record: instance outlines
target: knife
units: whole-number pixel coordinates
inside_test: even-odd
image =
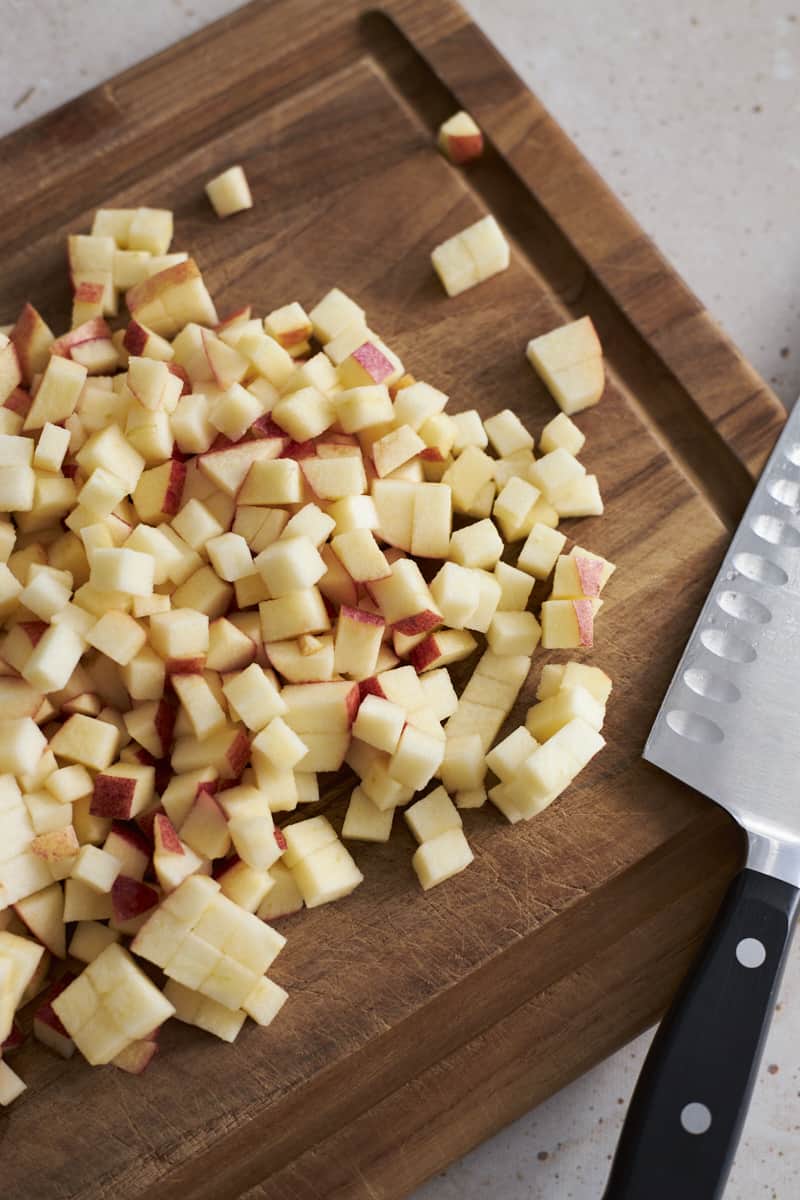
[[[724,807],[747,832],[747,864],[733,882],[702,952],[656,1035],[633,1095],[605,1192],[605,1200],[717,1200],[722,1195],[747,1109],[793,930],[800,894],[800,401],[788,419],[727,552],[661,706],[644,749],[644,758]]]

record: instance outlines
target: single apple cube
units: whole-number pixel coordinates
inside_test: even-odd
[[[615,569],[614,565],[603,558],[577,547],[569,556],[560,556],[557,561],[550,599],[576,599],[599,596],[606,582]]]
[[[565,670],[566,664],[547,664],[542,669],[535,697],[539,700],[547,699],[556,694],[561,686]]]
[[[339,289],[333,287],[310,312],[309,317],[312,323],[314,334],[321,343],[327,343],[351,325],[363,326],[365,322],[365,311]]]
[[[188,719],[192,731],[197,738],[202,739],[209,736],[225,726],[226,722],[226,714],[205,677],[199,674],[172,674],[171,679],[173,688]]]
[[[404,786],[416,790],[424,788],[441,766],[445,751],[445,744],[437,738],[411,725],[406,725],[391,759],[389,770],[390,777]]]
[[[259,1025],[264,1026],[271,1024],[288,998],[288,993],[281,987],[265,977],[258,980],[255,988],[245,1000],[242,1005],[243,1010]]]
[[[518,769],[538,747],[538,743],[525,726],[519,726],[502,741],[495,746],[486,756],[486,764],[501,782],[512,782]]]
[[[216,176],[205,185],[205,190],[217,216],[223,218],[251,208],[253,203],[247,179],[241,165],[235,165]]]
[[[543,602],[541,612],[542,636],[542,645],[544,649],[560,649],[580,647],[593,648],[593,636],[594,618],[602,602],[598,600],[588,599],[576,600],[551,600]]]
[[[252,748],[265,756],[275,767],[290,770],[299,764],[307,752],[307,747],[297,733],[292,730],[280,716],[276,716],[259,732],[252,744]]]
[[[466,512],[474,502],[481,491],[494,477],[495,463],[479,446],[468,445],[445,472],[441,480],[451,488],[453,503],[457,510]]]
[[[302,460],[301,469],[309,485],[318,498],[324,501],[336,501],[346,497],[362,495],[367,491],[367,481],[362,456],[349,454],[324,457],[320,455]]]
[[[151,556],[134,550],[118,548],[106,549],[96,549],[92,556],[90,581],[94,587],[106,591],[118,591],[133,595],[146,596],[152,594],[154,582],[155,563]]]
[[[303,536],[291,538],[280,538],[255,558],[255,565],[262,576],[273,598],[279,598],[295,591],[310,588],[325,574],[325,565],[313,543],[309,538]]]
[[[103,771],[111,765],[119,745],[120,735],[117,728],[107,722],[80,714],[73,714],[50,740],[50,748],[57,757],[79,764],[96,771]],[[9,769],[4,763],[0,754],[0,770]],[[2,744],[2,726],[5,722],[0,722],[0,747]]]
[[[291,873],[281,859],[271,867],[268,873],[272,885],[257,911],[257,916],[264,921],[271,921],[298,911],[303,907],[303,899]]]
[[[7,1107],[25,1091],[27,1086],[6,1062],[0,1061],[0,1106]]]
[[[64,923],[80,921],[102,921],[111,918],[113,914],[112,900],[109,894],[99,892],[82,881],[70,877],[64,881]]]
[[[472,634],[464,630],[441,630],[427,636],[411,653],[410,657],[415,670],[420,673],[436,668],[444,667],[469,657],[474,651],[477,644]]]
[[[109,853],[92,845],[86,845],[81,848],[71,872],[71,878],[80,881],[97,893],[110,893],[114,882],[120,872],[120,862]]]
[[[23,427],[25,431],[42,429],[46,423],[61,424],[73,414],[87,377],[87,368],[68,358],[52,356],[47,365],[32,405],[25,419]]]
[[[406,719],[406,714],[403,708],[379,696],[368,694],[361,702],[353,728],[353,735],[365,743],[389,754],[395,753]]]
[[[566,536],[542,524],[535,524],[529,534],[517,560],[517,567],[537,579],[546,579],[553,570],[566,542]]]
[[[357,528],[345,533],[338,534],[332,539],[331,548],[352,579],[358,582],[367,582],[387,578],[391,573],[390,564],[379,548],[371,531],[365,528]]]
[[[261,667],[254,663],[242,671],[229,677],[223,685],[223,691],[227,700],[234,706],[237,716],[246,724],[248,728],[257,732],[265,727],[272,720],[286,712],[286,706],[278,690]]]
[[[392,423],[395,418],[395,411],[387,386],[383,384],[374,384],[355,387],[339,392],[333,400],[338,421],[345,433],[353,434]]]
[[[42,428],[38,438],[33,460],[33,464],[36,469],[54,472],[60,471],[68,448],[70,438],[69,431],[50,422],[46,422]]]
[[[34,472],[30,467],[22,465],[0,466],[0,511],[9,512],[31,512],[34,506],[34,498],[36,479]]]
[[[505,540],[512,541],[527,536],[532,530],[536,517],[535,507],[540,497],[540,491],[525,479],[515,476],[508,481],[497,496],[493,508],[493,515],[499,525]]]
[[[496,612],[487,632],[487,642],[491,650],[498,655],[532,655],[541,638],[541,628],[534,614],[529,612]]]
[[[153,255],[165,255],[169,249],[173,234],[173,215],[169,210],[140,207],[134,211],[127,228],[127,249],[145,251]],[[125,220],[118,217],[117,221],[121,223]]]
[[[372,486],[372,497],[378,517],[377,535],[385,542],[409,553],[411,552],[417,486],[410,482],[390,480],[377,480]]]
[[[568,688],[561,687],[552,697],[541,701],[529,709],[526,721],[526,728],[540,742],[547,740],[562,727],[578,716],[597,731],[601,730],[605,715],[605,707],[584,687],[578,685]]]
[[[462,629],[477,608],[480,598],[478,578],[468,569],[453,562],[445,562],[431,583],[430,590],[436,608],[441,614],[444,623],[453,629]]]
[[[559,516],[571,518],[602,515],[604,508],[597,477],[593,475],[586,475],[571,481],[553,492],[550,499]]]
[[[174,1007],[176,1019],[210,1032],[224,1041],[231,1043],[236,1039],[246,1019],[246,1013],[242,1011],[234,1012],[213,1000],[185,987],[174,980],[168,980],[164,994]]]
[[[335,901],[351,893],[363,880],[363,876],[348,851],[340,841],[336,840],[305,857],[292,868],[294,880],[308,908]]]
[[[540,447],[544,454],[548,454],[557,449],[562,449],[574,456],[578,455],[582,449],[586,440],[585,436],[565,412],[561,412],[545,426],[540,437]]]
[[[307,633],[313,634],[326,632],[330,627],[330,621],[321,595],[316,586],[289,592],[276,599],[264,602],[259,605],[263,639],[266,644],[300,636]],[[318,554],[312,544],[311,549]],[[299,541],[304,539],[293,539]]]
[[[196,662],[196,669],[202,670],[209,644],[209,620],[206,614],[187,609],[175,608],[168,612],[155,614],[149,620],[151,645],[155,651],[165,660],[192,660]]]
[[[93,961],[111,944],[120,941],[120,933],[96,921],[82,921],[77,924],[69,946],[69,952],[70,956],[87,964]]]
[[[451,799],[444,787],[437,787],[434,791],[405,810],[405,819],[413,834],[419,843],[424,843],[451,829],[462,829],[462,820]]]
[[[315,504],[311,503],[305,505],[300,509],[289,519],[280,536],[286,539],[301,536],[307,537],[318,549],[325,542],[334,529],[336,524],[335,519],[323,511]]]
[[[515,612],[525,610],[529,601],[534,582],[532,576],[501,561],[496,564],[493,574],[501,589],[497,611],[508,611]]]
[[[482,785],[486,770],[484,740],[479,733],[467,733],[450,735],[448,730],[444,756],[439,773],[445,788],[450,792],[475,788]]]
[[[277,425],[284,430],[297,442],[301,443],[317,437],[334,423],[336,416],[335,403],[321,391],[314,387],[308,386],[295,391],[279,400],[273,408],[270,415]]]
[[[129,664],[144,647],[147,639],[147,634],[140,624],[127,614],[122,612],[108,612],[95,624],[86,636],[87,643],[98,649],[113,661],[122,666]]]
[[[299,465],[294,459],[268,459],[254,462],[249,471],[236,501],[241,504],[266,505],[283,505],[300,503],[302,499],[302,480]]]
[[[491,520],[486,519],[465,527],[454,532],[450,540],[449,555],[450,560],[468,568],[491,569],[497,564],[503,551],[503,541]]]
[[[379,843],[389,842],[394,814],[394,809],[390,808],[384,811],[379,810],[361,788],[356,788],[351,795],[342,830],[343,839]]]
[[[39,760],[47,745],[47,741],[32,719],[28,717],[16,719],[0,719],[0,772],[21,776],[29,774],[35,770]],[[51,740],[51,749],[58,753],[53,746]]]
[[[459,111],[440,125],[437,139],[439,147],[449,160],[457,165],[462,165],[481,157],[483,150],[483,136],[477,124],[467,112]]]
[[[384,618],[371,612],[342,605],[339,613],[334,642],[334,669],[338,674],[351,676],[357,679],[369,677],[375,671],[385,628]]]
[[[450,878],[463,870],[472,862],[474,857],[466,838],[460,828],[452,828],[421,844],[412,858],[412,866],[424,890],[428,889]]]
[[[597,403],[602,395],[605,384],[601,346],[590,317],[586,316],[530,341],[525,352],[528,359],[565,413],[571,415]]]
[[[431,262],[448,296],[454,297],[476,285],[480,281],[476,262],[460,234],[452,237],[435,247],[431,254]]]
[[[234,855],[217,875],[222,894],[246,911],[252,913],[256,912],[274,886],[274,882],[269,871],[257,871]]]
[[[403,365],[387,346],[372,334],[370,338],[354,349],[338,366],[338,378],[343,389],[384,383],[389,385],[403,374]]]

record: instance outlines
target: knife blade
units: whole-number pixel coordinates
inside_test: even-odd
[[[747,832],[747,864],[732,884],[704,948],[656,1036],[634,1093],[605,1192],[605,1200],[713,1200],[722,1196],[750,1097],[800,901],[800,401],[792,410],[730,544],[660,708],[643,752],[644,758],[726,808]]]

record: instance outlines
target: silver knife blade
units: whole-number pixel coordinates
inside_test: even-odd
[[[725,807],[747,831],[750,845],[748,866],[800,886],[800,401],[788,419],[733,538],[661,706],[644,749],[644,758]]]

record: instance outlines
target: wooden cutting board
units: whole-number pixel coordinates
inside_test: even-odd
[[[282,0],[250,6],[16,134],[1,144],[0,321],[10,321],[29,296],[61,330],[68,311],[64,234],[88,229],[96,205],[166,205],[176,210],[176,247],[194,250],[222,312],[250,300],[262,312],[293,298],[309,305],[335,283],[354,295],[415,374],[447,390],[455,407],[515,408],[537,432],[556,410],[522,356],[527,339],[577,315],[591,313],[606,349],[609,382],[602,405],[578,418],[589,439],[584,460],[601,477],[607,516],[571,525],[570,534],[617,562],[592,659],[615,677],[605,751],[553,807],[530,823],[510,828],[491,807],[464,817],[477,863],[460,877],[424,896],[410,871],[412,842],[400,819],[390,845],[354,850],[367,881],[350,899],[282,923],[289,942],[274,971],[292,999],[271,1029],[247,1028],[232,1048],[177,1023],[165,1032],[159,1057],[141,1079],[60,1060],[33,1044],[15,1060],[30,1090],[0,1121],[2,1199],[307,1200],[393,1200],[606,1055],[658,1017],[689,961],[742,851],[738,832],[712,805],[640,761],[644,739],[727,538],[782,420],[779,405],[532,95],[456,5],[440,0],[384,0],[377,11],[361,0]],[[510,271],[452,301],[446,298],[428,263],[431,247],[488,211],[495,213],[514,243]],[[489,137],[489,153],[467,172],[453,168],[435,150],[439,122],[460,106],[471,110]],[[253,211],[219,224],[204,198],[203,181],[235,161],[244,163],[256,198]],[[324,806],[340,820],[344,782],[331,789]],[[532,685],[513,714],[519,720],[531,699]]]

